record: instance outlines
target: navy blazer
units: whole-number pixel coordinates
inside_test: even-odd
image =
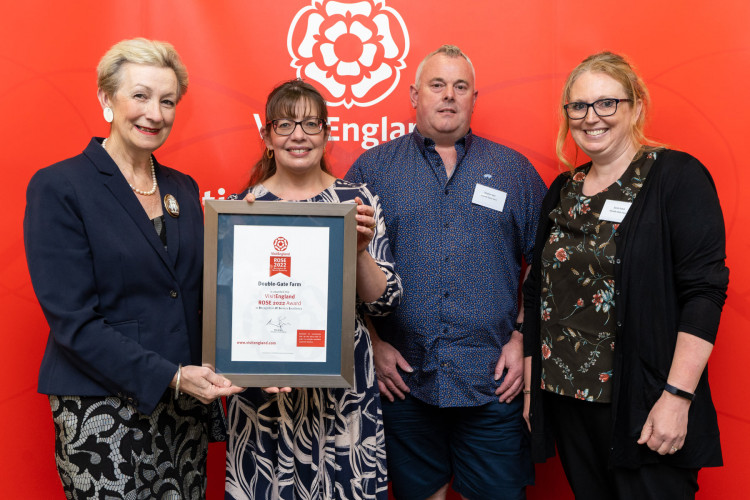
[[[172,194],[179,204],[179,217],[173,218],[164,210],[168,249],[164,247],[146,213],[117,166],[101,145],[101,139],[93,138],[82,154],[38,171],[29,182],[24,223],[24,238],[27,260],[33,286],[50,328],[49,337],[40,370],[38,391],[43,394],[89,396],[116,395],[128,401],[145,414],[151,413],[168,387],[180,364],[201,364],[200,304],[203,255],[203,218],[197,185],[192,178],[154,162],[161,196]]]

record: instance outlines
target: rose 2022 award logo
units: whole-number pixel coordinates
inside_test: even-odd
[[[282,274],[291,277],[291,258],[290,253],[284,251],[288,249],[288,240],[282,236],[280,236],[274,239],[273,244],[275,252],[271,252],[270,259],[270,271],[269,276],[273,276],[276,274]]]
[[[346,109],[356,105],[363,107],[374,105],[389,95],[398,84],[401,70],[406,67],[404,61],[409,49],[409,41],[407,29],[400,15],[393,9],[385,5],[385,0],[336,1],[332,0],[312,0],[312,4],[300,10],[295,17],[290,27],[287,40],[288,51],[292,58],[291,66],[297,69],[297,77],[313,80],[321,85],[323,94],[329,106],[345,105]]]

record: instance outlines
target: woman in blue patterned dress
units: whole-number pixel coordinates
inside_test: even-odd
[[[281,84],[270,93],[266,106],[266,127],[261,131],[267,149],[252,171],[248,190],[235,197],[267,201],[346,202],[357,203],[357,309],[354,352],[355,380],[352,389],[304,388],[251,388],[229,400],[229,436],[227,451],[226,498],[333,499],[387,499],[387,482],[383,428],[379,396],[373,365],[370,339],[363,315],[385,315],[399,303],[402,285],[395,271],[378,199],[365,186],[337,179],[327,170],[324,155],[328,134],[326,102],[314,87],[297,79]]]

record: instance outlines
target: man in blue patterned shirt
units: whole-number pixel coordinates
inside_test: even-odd
[[[425,57],[417,70],[415,84],[410,88],[411,102],[416,111],[416,131],[364,152],[347,173],[346,180],[366,183],[380,196],[392,250],[404,289],[400,308],[392,315],[376,322],[371,333],[376,371],[383,401],[388,471],[396,498],[445,498],[452,477],[454,489],[465,498],[524,499],[526,486],[534,480],[522,410],[521,391],[523,370],[522,333],[515,330],[522,259],[531,262],[538,213],[546,187],[529,161],[518,152],[473,134],[469,126],[476,98],[474,69],[469,59],[458,47],[446,45]]]

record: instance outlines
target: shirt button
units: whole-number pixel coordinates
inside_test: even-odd
[[[445,256],[445,262],[448,262],[449,260],[449,256]]]
[[[617,326],[620,327],[622,326],[622,323],[619,321],[617,321]]]
[[[178,296],[178,292],[175,290],[170,290],[169,294],[171,298],[177,298]]]
[[[445,222],[444,225],[445,228],[448,228],[449,227],[449,223],[447,222]]]
[[[620,264],[621,262],[621,260],[620,259],[616,259],[616,264]]]
[[[620,295],[620,290],[616,290],[616,295],[620,296],[618,295]]]
[[[444,297],[447,298],[449,297],[449,292],[446,291],[444,294]]]
[[[449,194],[449,190],[448,189],[444,189],[446,190],[444,191],[447,196]]]
[[[443,330],[443,333],[447,334],[448,333],[448,329],[446,326]]]

